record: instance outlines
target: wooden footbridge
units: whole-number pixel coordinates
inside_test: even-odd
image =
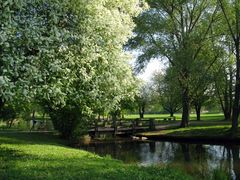
[[[153,131],[157,129],[165,128],[169,125],[164,125],[163,122],[166,121],[176,121],[175,117],[168,117],[170,118],[159,119],[157,120],[152,118],[148,119],[128,119],[110,120],[95,120],[92,127],[88,131],[90,136],[93,137],[99,136],[101,134],[112,134],[113,136],[122,135],[133,135],[136,133],[147,131]]]

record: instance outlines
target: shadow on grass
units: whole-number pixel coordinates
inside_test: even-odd
[[[61,159],[57,158],[40,158],[36,156],[31,156],[24,154],[20,155],[11,154],[17,158],[13,158],[9,161],[5,161],[3,170],[0,170],[0,179],[9,179],[7,180],[16,179],[21,179],[25,180],[32,179],[82,179],[86,180],[99,179],[110,179],[108,180],[117,179],[160,179],[160,177],[164,177],[164,179],[189,179],[188,176],[172,170],[166,169],[148,168],[139,167],[135,166],[121,165],[119,163],[109,159],[110,160],[105,159],[84,157],[80,158],[70,158],[66,157]],[[8,151],[5,152],[8,153]],[[18,154],[18,152],[15,153]]]
[[[233,144],[237,145],[240,144],[240,130],[239,128],[238,132],[233,134],[231,130],[228,126],[218,127],[214,126],[216,127],[205,127],[199,128],[179,129],[166,131],[158,136],[159,135],[154,135],[149,138],[154,139],[162,139],[171,141],[182,142],[194,143],[219,144],[225,145],[228,144]]]
[[[90,179],[94,177],[102,177],[106,175],[106,178],[109,174],[113,178],[115,171],[119,168],[114,169],[114,163],[105,161],[104,163],[101,159],[91,157],[83,156],[81,158],[77,157],[58,157],[42,156],[32,155],[18,151],[13,150],[5,148],[0,148],[0,157],[1,161],[0,170],[0,179],[25,179],[23,180],[32,179]],[[111,163],[112,168],[104,168],[109,163]]]
[[[237,133],[233,136],[232,133],[231,129],[227,126],[211,126],[206,126],[204,127],[188,128],[184,128],[176,129],[176,130],[172,132],[166,133],[166,135],[176,136],[197,137],[240,137],[240,128]]]
[[[60,146],[63,144],[57,144],[56,140],[58,140],[55,136],[47,134],[33,133],[27,133],[17,132],[15,133],[2,133],[0,136],[0,179],[70,179],[92,179],[89,177],[97,177],[106,176],[110,175],[111,177],[115,175],[115,173],[120,174],[117,170],[119,161],[115,161],[110,159],[103,159],[89,153]],[[111,165],[111,168],[104,168],[109,165]]]
[[[87,152],[63,146],[61,143],[57,143],[58,140],[55,136],[47,134],[31,133],[19,133],[0,133],[0,179],[9,180],[16,179],[20,180],[39,179],[89,179],[159,179],[160,177],[164,177],[164,179],[191,179],[190,177],[179,171],[165,168],[153,167],[146,168],[130,165],[126,165],[116,160],[107,157],[103,158]]]
[[[208,114],[210,115],[202,115],[201,117],[201,121],[219,121],[224,120],[224,116],[222,115],[214,115]],[[196,117],[190,117],[191,120],[195,120],[198,118]]]
[[[52,145],[57,144],[67,145],[67,142],[61,139],[56,135],[53,134],[55,133],[51,133],[33,132],[24,132],[18,131],[12,132],[0,131],[0,144],[4,143],[11,144],[54,144]]]

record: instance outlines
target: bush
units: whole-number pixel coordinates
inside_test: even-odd
[[[79,121],[77,125],[74,129],[73,133],[72,134],[72,138],[76,140],[77,139],[78,139],[83,136],[87,134],[88,132],[89,123],[87,119],[82,118],[81,121]]]
[[[82,135],[86,134],[88,127],[88,119],[82,115],[82,114],[79,108],[73,107],[66,107],[56,110],[52,110],[49,114],[53,123],[55,129],[59,131],[61,133],[62,137],[70,139],[75,139]]]
[[[17,128],[21,130],[29,130],[30,125],[29,127],[29,121],[24,120],[21,118],[19,119],[18,120]]]
[[[17,116],[17,114],[14,108],[14,107],[6,105],[6,106],[3,107],[1,113],[3,121],[6,121],[8,125],[9,129],[12,125],[14,120]]]
[[[7,121],[13,119],[15,119],[17,115],[16,111],[15,110],[12,106],[5,106],[2,108],[2,112],[1,112],[3,120]]]

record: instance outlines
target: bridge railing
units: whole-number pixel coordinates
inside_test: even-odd
[[[94,129],[96,135],[98,132],[100,127],[101,128],[113,128],[114,134],[115,134],[119,131],[129,130],[133,132],[134,133],[139,130],[155,130],[157,126],[162,124],[162,122],[167,121],[174,121],[176,120],[175,117],[168,117],[170,118],[159,119],[157,120],[153,118],[145,119],[138,119],[140,118],[134,119],[118,119],[114,121],[112,120],[102,120],[104,119],[99,120],[95,120],[93,124],[92,125],[93,130]]]

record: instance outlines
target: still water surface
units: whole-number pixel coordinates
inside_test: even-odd
[[[217,145],[195,144],[190,144],[167,142],[157,142],[159,141],[145,142],[132,141],[128,142],[101,143],[97,143],[83,146],[81,148],[100,155],[100,156],[104,156],[109,155],[114,158],[121,160],[126,163],[136,163],[145,166],[162,164],[177,167],[185,171],[190,174],[199,177],[196,179],[207,179],[217,173],[220,174],[228,179],[240,180],[240,146],[236,145]]]

